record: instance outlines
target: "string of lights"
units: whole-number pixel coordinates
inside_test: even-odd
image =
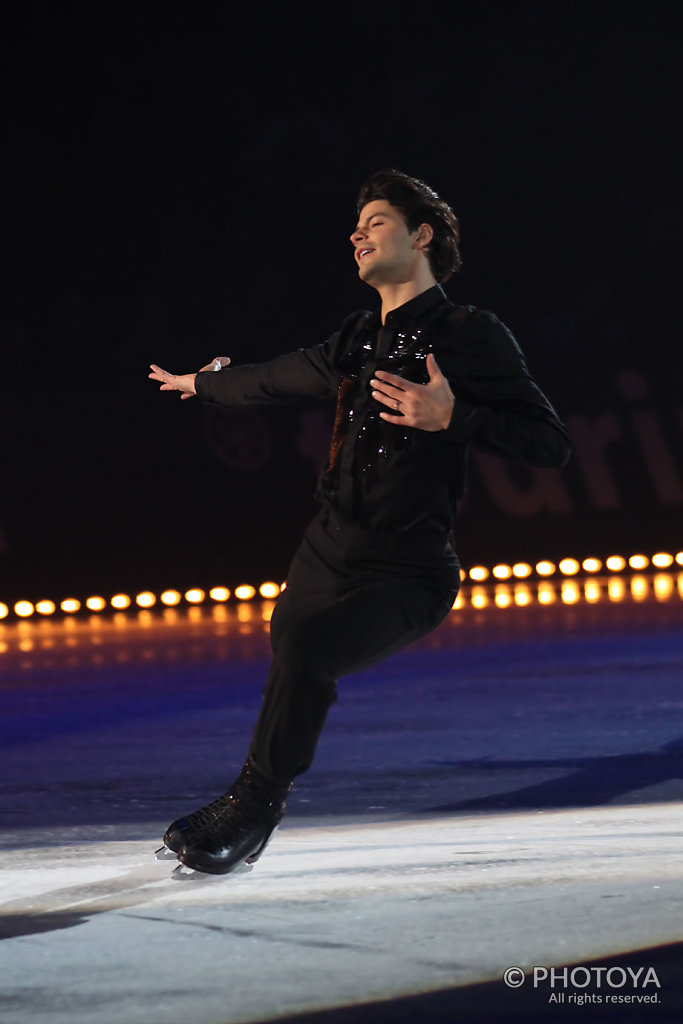
[[[96,614],[112,609],[118,612],[141,609],[150,609],[159,604],[169,609],[181,605],[197,606],[208,602],[219,605],[234,599],[238,602],[252,601],[258,596],[266,601],[276,598],[286,585],[266,580],[258,588],[250,584],[238,585],[233,591],[221,585],[209,589],[191,588],[183,593],[174,589],[167,589],[158,594],[148,590],[133,595],[121,592],[107,598],[94,594],[85,598],[67,597],[57,602],[46,598],[33,602],[22,598],[11,605],[0,601],[0,620],[13,617],[22,620],[37,616],[47,617],[60,612],[67,617],[86,610]],[[592,556],[581,561],[568,557],[556,562],[542,560],[533,565],[525,562],[503,563],[490,567],[479,565],[461,571],[461,581],[475,584],[531,581],[534,577],[539,581],[565,580],[559,594],[568,604],[574,591],[569,582],[581,575],[588,580],[602,572],[617,578],[619,574],[629,570],[638,573],[648,570],[664,570],[683,565],[683,551],[676,553],[658,552],[652,555],[634,554],[630,556],[611,555],[603,560]],[[501,608],[510,603],[528,603],[535,598],[540,604],[555,601],[555,588],[539,585],[534,596],[528,587],[495,587],[494,603]],[[474,586],[468,596],[473,607],[487,607],[490,598],[484,588]],[[589,601],[597,592],[585,583],[583,597]],[[462,607],[465,597],[461,590],[453,608]],[[613,596],[621,590],[618,584],[611,587]]]

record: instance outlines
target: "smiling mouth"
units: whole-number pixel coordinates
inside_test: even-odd
[[[358,260],[359,262],[366,256],[374,252],[375,250],[370,248],[366,248],[359,251]]]

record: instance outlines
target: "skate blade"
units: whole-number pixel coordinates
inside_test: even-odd
[[[155,851],[155,860],[160,861],[172,859],[174,860],[177,859],[177,854],[165,846],[163,846]]]
[[[181,863],[179,863],[171,874],[171,879],[178,881],[188,881],[208,876],[194,870]]]
[[[172,879],[182,881],[213,878],[217,879],[240,874],[247,874],[253,870],[255,864],[250,864],[246,862],[241,862],[236,868],[224,875],[200,871],[186,865],[181,862],[176,866],[171,875]]]

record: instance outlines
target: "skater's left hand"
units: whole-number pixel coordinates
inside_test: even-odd
[[[429,379],[427,384],[418,384],[386,371],[376,371],[374,378],[370,382],[372,389],[372,397],[392,410],[393,414],[381,412],[380,417],[388,422],[432,432],[443,430],[447,428],[451,420],[455,399],[447,379],[441,372],[433,354],[429,352],[426,362]]]

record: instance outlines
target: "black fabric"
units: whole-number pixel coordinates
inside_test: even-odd
[[[274,784],[283,784],[309,768],[330,706],[335,701],[338,678],[373,664],[432,631],[448,614],[459,589],[459,565],[450,544],[427,536],[409,546],[398,544],[396,539],[345,523],[332,512],[323,509],[308,528],[288,573],[286,590],[279,596],[270,625],[273,659],[249,753],[249,761]]]
[[[346,382],[343,415],[337,417],[339,443],[334,461],[320,481],[319,496],[346,518],[366,528],[391,532],[433,531],[446,536],[452,529],[456,500],[463,492],[467,446],[539,466],[561,466],[569,454],[567,435],[552,406],[531,377],[523,355],[510,331],[492,313],[467,306],[453,307],[438,284],[387,315],[383,326],[377,313],[362,311],[349,315],[336,333],[319,345],[291,352],[262,364],[237,366],[196,375],[196,392],[205,401],[233,405],[296,401],[300,397],[336,398],[340,387]],[[383,408],[371,396],[370,380],[377,369],[387,368],[419,383],[425,382],[425,358],[431,350],[456,395],[453,415],[446,431],[428,432],[386,423],[378,415]]]
[[[270,626],[273,658],[248,759],[270,782],[283,785],[310,766],[329,707],[335,701],[337,679],[383,658],[433,630],[449,612],[459,587],[459,568],[451,541],[455,503],[463,488],[468,445],[536,465],[560,466],[568,456],[567,435],[553,408],[531,378],[523,356],[510,332],[493,314],[468,307],[453,307],[438,284],[387,315],[385,323],[365,310],[350,315],[331,338],[317,346],[292,352],[260,365],[239,366],[196,375],[196,391],[204,401],[235,405],[293,401],[304,396],[338,400],[331,457],[318,485],[323,508],[307,531],[290,569],[285,592],[279,597]],[[387,369],[417,383],[427,383],[426,357],[432,351],[456,398],[449,428],[431,433],[386,422],[377,415],[384,408],[372,398],[369,383],[376,370]]]

